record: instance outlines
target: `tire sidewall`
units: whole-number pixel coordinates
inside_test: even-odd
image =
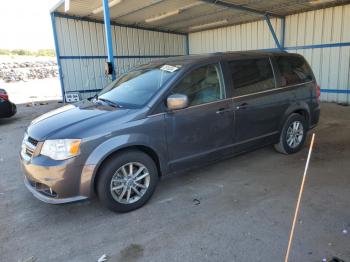
[[[150,198],[154,192],[159,179],[158,174],[157,168],[153,160],[146,154],[142,152],[136,151],[126,151],[122,152],[106,162],[103,167],[99,174],[97,189],[98,196],[101,202],[108,208],[113,211],[118,212],[128,212],[139,208],[145,204]],[[150,174],[150,183],[148,188],[145,194],[137,201],[133,203],[129,204],[125,204],[117,202],[113,197],[110,191],[110,186],[111,180],[115,172],[122,166],[130,162],[138,162],[146,166]]]
[[[298,114],[291,114],[286,121],[282,131],[281,137],[282,145],[283,143],[283,148],[287,154],[292,154],[297,152],[300,151],[304,144],[306,139],[307,133],[307,128],[306,121],[304,117]],[[287,131],[289,127],[294,121],[300,121],[303,127],[303,136],[302,140],[298,146],[294,148],[292,148],[288,145],[287,140]]]

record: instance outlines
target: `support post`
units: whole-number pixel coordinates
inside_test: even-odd
[[[189,46],[189,34],[187,34],[186,37],[186,55],[189,55],[190,54],[189,49],[190,49]]]
[[[56,18],[55,13],[51,13],[51,20],[53,33],[54,39],[55,50],[57,63],[59,75],[60,85],[61,86],[62,102],[65,103],[65,91],[63,77],[61,64],[60,57],[60,52],[58,40],[56,22]]]
[[[270,19],[268,15],[263,16],[265,17],[265,20],[269,28],[274,40],[276,45],[278,49],[283,50],[283,49],[277,37],[273,27],[271,23]]]
[[[103,6],[104,22],[106,38],[107,52],[108,58],[108,62],[110,62],[112,66],[112,80],[115,80],[116,78],[114,62],[113,51],[113,45],[111,31],[110,15],[109,8],[108,0],[103,0]]]
[[[285,17],[281,18],[281,38],[280,42],[281,44],[282,50],[285,50]]]

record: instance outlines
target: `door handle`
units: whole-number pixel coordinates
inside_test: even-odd
[[[245,102],[241,104],[237,106],[236,105],[236,110],[246,109],[248,107],[248,103]]]

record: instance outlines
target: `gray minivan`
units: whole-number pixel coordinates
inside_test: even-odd
[[[149,200],[155,189],[159,178],[163,175],[203,165],[263,146],[274,145],[277,151],[287,154],[295,153],[301,149],[305,141],[307,131],[318,123],[320,111],[319,102],[320,91],[309,65],[301,55],[280,52],[235,52],[170,58],[154,61],[135,68],[121,76],[106,87],[96,96],[78,103],[65,106],[36,118],[26,130],[20,155],[22,166],[25,173],[25,185],[37,198],[48,203],[58,204],[85,199],[96,194],[103,204],[114,211],[125,212],[141,207]]]

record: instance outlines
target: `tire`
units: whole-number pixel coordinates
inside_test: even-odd
[[[150,198],[153,194],[157,185],[159,179],[156,165],[150,156],[140,151],[132,150],[128,151],[125,151],[118,154],[104,163],[98,175],[97,190],[98,197],[104,206],[115,212],[128,212],[142,207]]]
[[[301,114],[294,113],[289,116],[285,122],[280,135],[279,143],[275,144],[274,146],[277,151],[284,154],[292,154],[300,151],[304,144],[307,134],[307,126],[305,118]],[[298,125],[299,124],[298,128],[294,128]],[[299,126],[301,126],[301,132]]]

